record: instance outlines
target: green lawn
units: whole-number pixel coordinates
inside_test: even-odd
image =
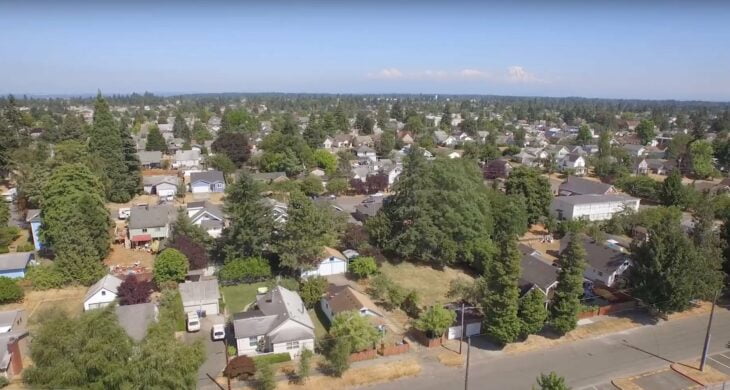
[[[258,288],[267,286],[267,282],[259,282],[261,283],[243,284],[222,287],[222,293],[224,297],[227,310],[231,315],[243,311],[246,306],[255,301]]]
[[[314,309],[311,309],[307,312],[312,320],[315,327],[315,336],[317,340],[321,340],[328,332],[329,323],[327,318],[320,308],[318,304]]]

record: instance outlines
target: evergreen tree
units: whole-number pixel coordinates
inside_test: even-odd
[[[192,133],[190,129],[182,115],[179,112],[175,117],[173,125],[173,133],[174,137],[183,139],[187,141],[191,141],[192,137]]]
[[[142,184],[142,177],[141,173],[142,169],[137,151],[136,145],[126,125],[120,129],[122,141],[122,150],[127,173],[125,177],[125,181],[124,186],[132,197],[139,193],[141,193],[143,189]]]
[[[660,187],[658,195],[659,198],[662,203],[667,206],[675,206],[681,208],[685,208],[687,196],[687,191],[682,183],[682,179],[678,169],[674,169],[664,181]]]
[[[485,321],[486,331],[499,343],[505,344],[515,341],[521,333],[521,324],[518,318],[519,293],[518,282],[520,272],[521,254],[517,247],[516,237],[505,237],[501,244],[500,253],[490,263],[487,274],[486,298],[483,306],[485,310]]]
[[[537,170],[524,167],[518,167],[512,171],[505,184],[506,193],[511,196],[518,195],[522,195],[525,201],[529,224],[534,224],[543,216],[549,215],[549,207],[552,200],[552,194],[548,179],[542,175]]]
[[[138,174],[130,171],[132,160],[125,155],[125,137],[113,117],[106,101],[99,92],[96,99],[93,124],[90,134],[90,148],[98,165],[98,170],[104,186],[107,199],[113,202],[123,203],[128,201],[138,192]],[[136,175],[137,179],[130,180],[130,175]]]
[[[306,142],[310,148],[315,149],[320,148],[325,140],[327,135],[323,128],[321,121],[317,120],[314,114],[311,114],[309,118],[308,124],[303,133],[303,137]]]
[[[148,131],[147,138],[145,146],[145,151],[160,151],[164,153],[168,153],[167,144],[159,129],[159,128],[156,124],[152,124]]]
[[[579,128],[579,130],[576,139],[576,144],[581,145],[585,145],[589,143],[592,139],[592,135],[589,126],[586,124],[582,124]]]
[[[655,125],[653,121],[647,119],[643,119],[636,128],[636,132],[642,143],[642,145],[646,145],[648,143],[653,140],[656,135],[655,129]]]
[[[563,334],[575,328],[577,324],[578,317],[581,307],[581,300],[583,293],[583,275],[585,267],[585,250],[581,241],[582,239],[579,235],[575,234],[570,237],[568,245],[560,259],[560,271],[557,279],[558,283],[555,291],[551,308],[551,324],[554,329]]]
[[[519,302],[519,310],[518,315],[521,325],[521,334],[523,337],[540,332],[543,328],[547,319],[548,315],[545,303],[545,295],[537,289],[533,289],[526,294]]]
[[[395,147],[395,132],[391,130],[384,129],[380,139],[377,145],[377,152],[382,156],[387,156]]]
[[[260,256],[267,248],[271,240],[275,228],[271,210],[265,203],[260,194],[262,190],[260,185],[244,172],[233,184],[228,186],[225,201],[225,211],[230,217],[231,225],[223,230],[222,241],[222,255],[227,259],[232,259],[256,256]]]

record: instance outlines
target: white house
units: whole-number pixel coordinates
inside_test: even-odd
[[[361,145],[356,151],[358,159],[359,158],[366,158],[371,161],[374,162],[377,160],[376,151],[370,147],[365,145]]]
[[[145,193],[150,194],[157,195],[162,198],[171,198],[176,195],[179,182],[179,178],[175,176],[159,175],[153,176],[143,176],[143,187]]]
[[[212,170],[210,171],[196,172],[190,174],[190,184],[191,192],[195,194],[225,192],[225,182],[223,172]]]
[[[197,150],[177,150],[175,153],[172,165],[174,169],[175,168],[195,168],[200,165],[201,159],[200,152]]]
[[[180,283],[178,287],[182,300],[183,306],[185,313],[196,312],[200,314],[205,313],[205,315],[216,315],[220,314],[219,306],[220,294],[217,279]]]
[[[585,195],[563,196],[555,197],[551,204],[551,212],[555,214],[558,219],[568,220],[577,219],[586,219],[590,221],[597,221],[610,219],[615,214],[628,210],[638,211],[640,200],[626,195],[618,194],[603,195],[595,194],[587,194]]]
[[[332,148],[333,144],[333,139],[329,137],[328,137],[323,141],[322,146],[323,148],[328,150]]]
[[[630,259],[630,255],[619,245],[608,242],[595,242],[587,236],[583,236],[583,245],[586,252],[586,266],[584,272],[584,277],[589,280],[600,283],[606,286],[610,287],[616,284],[617,279],[627,271],[632,264]],[[561,254],[567,246],[567,241],[561,244]]]
[[[586,164],[585,158],[583,156],[576,154],[567,154],[560,162],[560,167],[562,171],[569,170],[573,170],[574,174],[580,176],[585,174]]]
[[[346,257],[339,251],[333,248],[325,247],[324,250],[324,258],[315,264],[315,268],[302,271],[301,276],[303,278],[314,276],[325,276],[329,275],[342,274],[346,273],[348,263]]]
[[[314,350],[314,325],[303,302],[298,294],[278,285],[270,291],[257,295],[255,307],[251,310],[233,315],[233,327],[238,355],[254,356],[275,353],[289,353],[292,358],[298,357],[304,349]]]
[[[209,236],[216,238],[220,236],[224,227],[226,226],[226,221],[224,212],[220,207],[211,203],[204,201],[199,202],[189,202],[187,205],[187,214],[193,224],[199,226],[208,232]]]
[[[111,274],[107,274],[101,279],[89,288],[84,299],[84,310],[86,311],[99,308],[102,308],[110,304],[116,300],[117,296],[117,290],[123,281],[121,279]]]

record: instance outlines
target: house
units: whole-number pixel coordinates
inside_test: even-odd
[[[305,278],[313,276],[325,276],[329,275],[342,274],[346,273],[348,264],[347,259],[341,252],[333,248],[325,247],[323,251],[323,257],[313,265],[313,269],[303,270],[300,277]]]
[[[140,161],[140,165],[144,168],[160,168],[162,165],[162,152],[158,151],[138,151],[137,154]]]
[[[225,182],[223,173],[215,170],[210,171],[196,172],[191,173],[190,178],[190,184],[191,192],[195,194],[204,193],[220,193],[225,191]]]
[[[351,141],[351,135],[339,134],[334,137],[333,142],[333,147],[338,148],[349,148],[352,146]]]
[[[554,156],[555,160],[558,161],[562,160],[566,155],[570,153],[570,152],[565,146],[559,145],[548,145],[545,149],[546,152],[551,155]]]
[[[143,176],[143,186],[144,192],[148,194],[157,195],[162,198],[172,199],[177,193],[179,183],[179,179],[177,176],[163,175],[156,175],[154,176]]]
[[[332,148],[334,141],[332,138],[328,137],[322,142],[322,146],[324,149],[328,149],[328,150]]]
[[[106,307],[117,299],[117,291],[123,280],[111,274],[107,274],[88,289],[84,299],[84,311]]]
[[[629,210],[638,211],[640,200],[626,195],[618,194],[603,195],[595,194],[589,194],[585,195],[563,196],[555,197],[551,204],[551,212],[555,214],[557,218],[562,220],[585,219],[592,221],[597,221],[610,219],[616,214]]]
[[[211,237],[218,238],[222,233],[222,231],[226,224],[225,214],[222,209],[218,206],[206,201],[199,202],[189,202],[187,205],[187,214],[193,224],[199,226],[208,232]]]
[[[635,161],[633,165],[634,171],[635,174],[640,175],[647,175],[649,172],[649,165],[646,159],[644,158],[640,158]]]
[[[402,132],[398,134],[398,137],[404,145],[410,145],[412,144],[416,141],[410,132]]]
[[[567,155],[560,161],[559,166],[562,171],[571,170],[573,171],[575,175],[581,175],[585,174],[586,164],[585,158],[578,154],[571,154],[573,153]]]
[[[483,170],[483,174],[485,179],[493,180],[499,178],[506,179],[510,174],[513,168],[509,161],[505,159],[495,159],[484,166]]]
[[[196,312],[201,316],[214,315],[220,314],[219,305],[220,295],[218,283],[217,279],[211,279],[200,281],[189,281],[178,285],[185,313]]]
[[[584,273],[584,277],[589,280],[600,283],[611,288],[616,282],[616,281],[631,265],[630,255],[620,246],[609,242],[596,242],[587,236],[583,236],[582,240],[586,255],[586,267]],[[567,240],[562,240],[560,253],[562,254],[566,248],[568,243]]]
[[[660,175],[667,175],[676,168],[676,162],[672,160],[658,159],[646,159],[647,164],[649,172]]]
[[[26,216],[26,222],[30,225],[31,234],[35,250],[38,251],[44,247],[40,239],[40,232],[42,224],[41,215],[41,210],[37,209],[28,209]]]
[[[12,310],[10,311],[0,312],[0,376],[11,379],[17,376],[22,372],[23,366],[21,350],[26,350],[27,346],[21,348],[21,344],[29,333],[25,327],[25,315],[23,310]]]
[[[285,203],[276,200],[272,198],[264,198],[260,201],[271,208],[271,214],[274,221],[277,225],[286,223],[288,219],[288,205]]]
[[[478,141],[481,143],[485,143],[489,134],[489,132],[487,131],[477,131],[477,133]]]
[[[304,348],[314,351],[314,325],[303,302],[298,294],[283,287],[278,286],[267,292],[257,295],[255,309],[233,315],[233,327],[238,355],[253,356],[272,353],[289,353],[292,358],[299,356]]]
[[[174,155],[172,164],[173,168],[189,169],[196,168],[200,166],[201,159],[200,152],[196,150],[177,150]]]
[[[647,153],[645,148],[643,145],[633,144],[627,144],[622,146],[622,149],[626,151],[628,155],[634,158],[644,157]]]
[[[545,297],[546,304],[552,296],[554,289],[557,285],[558,272],[558,268],[552,265],[549,260],[545,259],[541,253],[521,243],[518,247],[522,255],[521,260],[521,270],[518,285],[520,289],[520,297],[524,297],[529,292],[535,289],[539,290]]]
[[[471,307],[465,307],[463,313],[463,319],[465,331],[463,333],[463,337],[468,337],[480,334],[481,332],[481,325],[484,320],[484,316],[477,308]],[[455,312],[456,314],[454,321],[447,330],[446,335],[447,339],[451,340],[460,338],[462,335],[462,308],[460,304],[453,303],[445,305],[446,308]]]
[[[5,277],[14,279],[16,278],[24,278],[28,265],[33,261],[33,252],[17,252],[13,253],[0,254],[0,277]]]
[[[376,151],[370,147],[364,145],[360,147],[356,150],[356,154],[358,158],[367,159],[373,162],[377,161]]]
[[[115,311],[119,325],[124,329],[128,336],[137,342],[142,341],[147,334],[147,331],[152,323],[157,322],[159,313],[157,306],[153,303],[141,303],[132,305],[116,306]]]
[[[167,205],[162,205],[152,206],[146,205],[144,206],[135,206],[130,209],[130,213],[128,221],[128,228],[129,238],[134,246],[146,244],[150,242],[167,238],[169,234],[171,221],[175,219],[176,213],[174,207]]]
[[[613,185],[603,183],[599,181],[573,176],[569,176],[560,186],[558,192],[560,196],[584,195],[589,194],[598,194],[602,195],[615,194],[618,192]]]
[[[375,144],[373,139],[372,136],[368,135],[364,135],[360,136],[356,136],[354,139],[354,146],[358,147],[362,146],[366,146],[372,148]]]
[[[463,154],[463,150],[455,150],[453,151],[447,155],[449,159],[461,158]]]
[[[262,182],[268,184],[284,182],[289,180],[285,172],[261,172],[259,173],[253,173],[250,175],[254,180]]]
[[[518,153],[512,156],[512,160],[520,164],[530,167],[534,166],[538,166],[540,163],[539,159],[535,156],[529,153],[523,149]]]
[[[330,283],[326,295],[320,299],[320,306],[322,311],[331,323],[336,315],[348,311],[353,311],[358,312],[361,316],[369,318],[374,326],[384,326],[383,315],[377,307],[368,296],[354,289],[348,285],[344,285],[338,286]]]
[[[452,146],[457,143],[457,139],[454,137],[441,130],[438,130],[433,133],[434,142],[441,146]]]

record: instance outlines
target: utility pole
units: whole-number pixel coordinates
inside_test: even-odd
[[[461,356],[462,352],[463,339],[466,332],[465,323],[465,309],[470,309],[468,310],[479,308],[476,306],[472,306],[466,307],[464,302],[462,300],[461,306],[461,310],[460,321],[461,325],[459,349],[459,353]]]
[[[711,337],[711,331],[712,323],[714,315],[715,308],[718,297],[719,291],[715,293],[713,301],[710,315],[707,328],[703,349],[701,361],[700,366],[700,371],[704,371],[706,361]]]
[[[467,348],[467,352],[465,370],[465,377],[464,386],[465,390],[468,390],[468,376],[469,372],[470,354],[471,337],[468,337],[467,340],[468,344]]]

